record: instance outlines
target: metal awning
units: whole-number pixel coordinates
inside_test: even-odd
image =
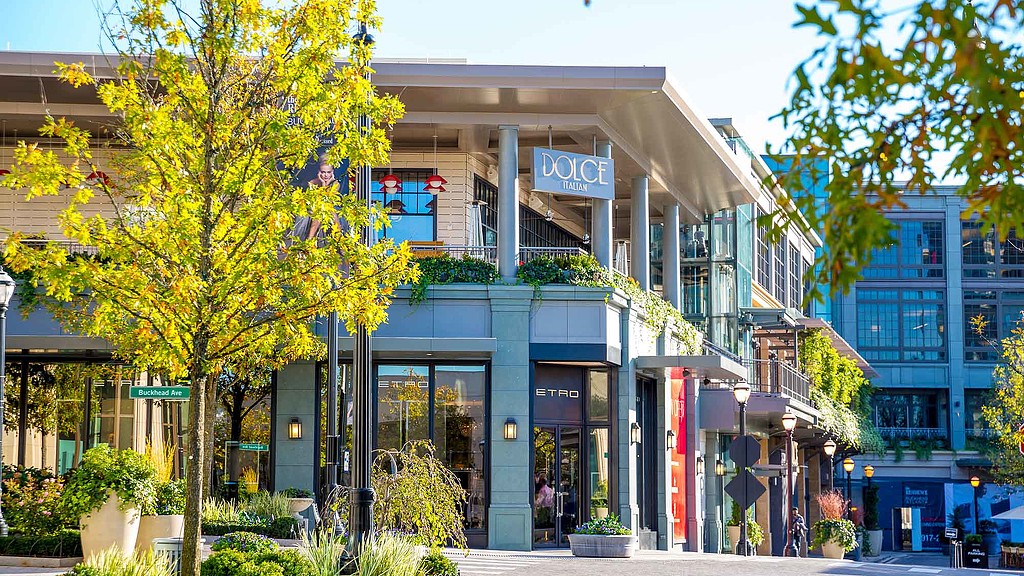
[[[746,379],[748,372],[743,365],[729,358],[718,355],[690,355],[674,356],[665,355],[661,356],[644,356],[638,357],[636,367],[640,369],[654,369],[681,368],[689,370],[694,378],[708,378],[716,380],[735,380]]]

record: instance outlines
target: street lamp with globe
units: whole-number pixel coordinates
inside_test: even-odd
[[[751,392],[749,384],[741,381],[735,384],[733,388],[734,397],[739,406],[739,433],[741,438],[746,436],[746,405]],[[740,525],[740,536],[736,548],[736,554],[745,556],[749,556],[751,552],[747,537],[747,509],[743,508],[741,512]],[[746,487],[744,484],[744,504],[749,505],[748,498],[746,492]]]
[[[829,477],[830,485],[830,490],[834,490],[834,463],[833,459],[837,446],[833,440],[829,439],[823,444],[823,450],[829,459],[829,467],[830,473]]]
[[[10,275],[0,266],[0,462],[2,462],[2,435],[4,427],[3,417],[4,411],[5,385],[6,374],[5,370],[6,362],[5,354],[6,348],[6,313],[16,288],[16,283]],[[8,536],[9,529],[2,512],[2,507],[0,507],[0,536],[4,537]],[[0,492],[2,492],[2,483],[0,483]]]
[[[793,464],[792,460],[793,456],[792,448],[794,431],[797,423],[797,419],[795,415],[791,413],[785,413],[782,418],[782,423],[787,435],[786,452],[786,492],[785,490],[787,520],[786,524],[787,530],[787,544],[784,555],[795,557],[799,556],[799,551],[793,538],[792,530],[793,516],[792,512],[793,502]]]

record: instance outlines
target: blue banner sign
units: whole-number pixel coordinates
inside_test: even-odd
[[[614,200],[614,163],[612,159],[543,148],[535,148],[533,153],[532,174],[534,190],[544,192],[610,200]]]

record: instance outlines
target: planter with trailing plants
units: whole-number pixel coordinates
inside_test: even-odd
[[[129,555],[135,548],[138,534],[141,511],[152,509],[155,505],[155,473],[152,464],[142,455],[131,450],[116,450],[107,446],[97,446],[86,451],[80,466],[72,472],[66,484],[61,500],[61,505],[70,516],[79,518],[83,554],[87,558],[114,545]]]
[[[185,499],[185,482],[179,479],[162,484],[157,488],[154,508],[141,517],[139,527],[136,549],[141,552],[151,548],[154,540],[160,538],[181,538],[183,534]]]
[[[594,519],[581,525],[575,533],[568,535],[571,550],[574,556],[585,557],[614,558],[629,558],[634,555],[636,544],[636,538],[631,531],[620,523],[616,515],[610,515],[604,518]]]
[[[738,503],[733,501],[730,519],[727,529],[730,547],[729,548],[730,552],[736,553],[739,542],[741,531],[741,511]],[[756,549],[764,542],[764,533],[759,524],[755,521],[753,510],[748,510],[747,519],[747,540],[752,550],[752,554],[756,554]]]
[[[814,533],[811,548],[820,548],[824,557],[831,559],[841,559],[846,553],[851,551],[858,546],[856,526],[853,522],[845,518],[846,512],[846,505],[844,497],[837,491],[825,491],[818,494],[817,499],[822,516],[822,520],[815,522],[812,528]]]
[[[281,493],[288,499],[289,513],[298,520],[302,519],[301,513],[310,507],[314,502],[312,491],[292,487],[285,490]]]

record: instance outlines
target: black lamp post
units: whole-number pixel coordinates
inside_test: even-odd
[[[373,510],[375,495],[371,482],[372,456],[371,440],[372,436],[372,345],[370,333],[363,324],[357,324],[353,340],[353,425],[352,492],[349,522],[349,552],[353,557],[357,557],[363,543],[373,536]],[[358,168],[356,195],[361,204],[371,208],[371,166],[365,165]],[[354,36],[354,42],[372,46],[374,39],[365,23],[361,23],[359,31]],[[359,137],[368,137],[372,128],[370,116],[364,111],[358,118]],[[373,245],[373,227],[365,224],[361,230],[361,241],[366,246]],[[369,82],[370,74],[367,70],[365,78]]]
[[[973,489],[974,503],[974,533],[979,535],[979,512],[978,493],[981,482],[978,476],[972,476],[970,479],[970,483]]]
[[[735,384],[733,390],[734,396],[739,406],[739,429],[740,437],[746,436],[746,404],[750,395],[750,386],[745,382],[740,382]],[[740,536],[736,548],[736,554],[746,556],[751,555],[750,545],[747,538],[747,508],[743,508],[741,512],[740,527]],[[744,484],[744,503],[749,505],[748,498]]]
[[[852,503],[851,473],[855,468],[855,463],[853,459],[848,457],[843,460],[843,467],[846,474],[846,496],[848,503],[847,512],[847,516],[849,519],[851,515],[850,506]]]
[[[794,429],[797,423],[797,417],[791,413],[786,413],[782,418],[782,423],[787,435],[786,444],[786,488],[785,492],[786,512],[786,521],[787,545],[784,552],[784,556],[790,556],[795,557],[799,556],[799,551],[793,538],[792,531],[793,486],[793,455],[792,450]]]
[[[824,442],[823,449],[829,460],[829,472],[830,470],[829,478],[830,482],[829,484],[830,490],[834,490],[834,472],[835,470],[833,458],[837,447],[836,443],[831,439]]]
[[[5,355],[6,345],[6,313],[16,287],[15,283],[11,276],[0,267],[0,462],[2,462],[2,437],[4,425],[3,419],[6,377],[5,365],[6,361]],[[8,526],[2,514],[2,507],[0,507],[0,536],[8,537]],[[0,492],[2,492],[2,482],[0,482]]]

